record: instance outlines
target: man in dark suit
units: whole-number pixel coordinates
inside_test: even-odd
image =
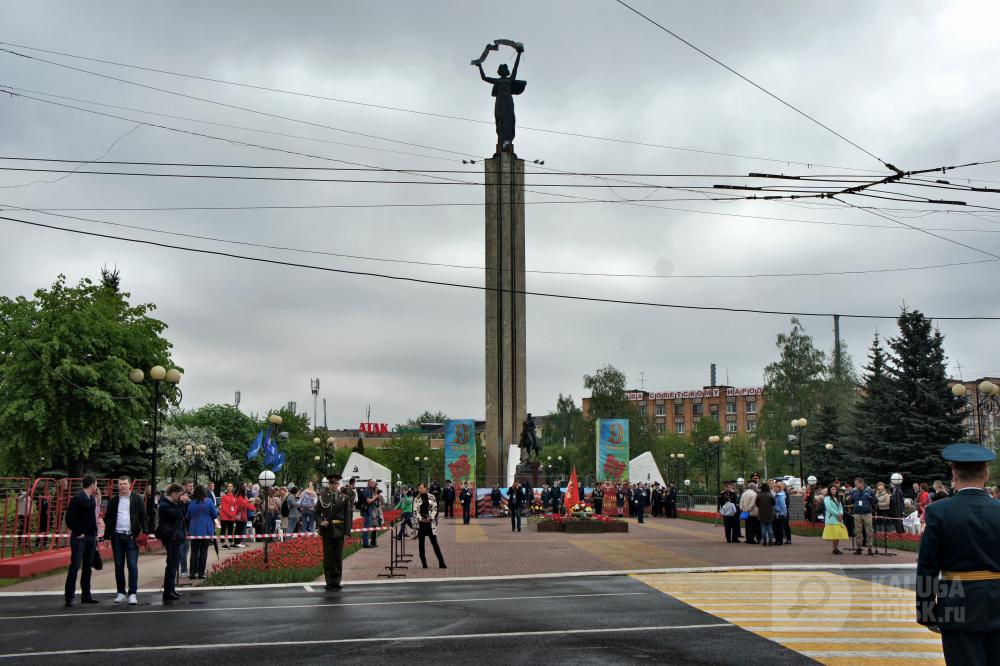
[[[158,505],[158,523],[155,535],[165,547],[166,555],[162,601],[167,605],[182,597],[176,590],[176,580],[181,558],[181,545],[186,542],[187,532],[185,525],[185,518],[187,511],[187,504],[181,501],[184,486],[174,483],[169,485],[160,498]]]
[[[65,607],[71,607],[75,593],[77,575],[80,574],[81,604],[97,604],[99,602],[91,596],[91,577],[98,533],[94,495],[96,491],[96,480],[91,476],[85,476],[82,480],[83,489],[71,499],[65,515],[65,521],[70,533],[71,562],[67,574],[65,586]]]
[[[324,574],[327,590],[341,589],[342,567],[344,539],[351,533],[353,505],[350,493],[340,491],[341,475],[333,474],[328,477],[328,488],[323,490],[318,498],[316,519],[319,525],[318,529],[323,543],[323,560]]]
[[[104,517],[106,538],[111,539],[114,561],[117,592],[115,603],[121,603],[127,600],[129,605],[137,605],[138,571],[139,550],[137,540],[140,535],[147,531],[146,511],[142,497],[131,492],[132,486],[129,476],[121,476],[118,481],[118,494],[110,500]],[[126,590],[125,568],[127,563],[128,571],[128,585]]]
[[[562,490],[560,484],[557,482],[552,485],[549,494],[549,501],[552,513],[557,515],[561,513],[562,497]]]
[[[460,493],[460,502],[462,507],[463,517],[463,524],[470,524],[471,512],[471,506],[473,499],[473,492],[468,482],[465,482]]]
[[[671,482],[667,495],[667,517],[672,518],[677,518],[677,491],[675,485]]]
[[[523,490],[519,482],[515,481],[512,486],[508,488],[508,507],[510,514],[512,527],[512,531],[521,531],[521,522],[520,507],[524,498]]]
[[[649,490],[642,482],[635,487],[632,496],[634,505],[638,523],[644,523],[645,508],[649,505]]]
[[[445,518],[454,517],[454,503],[456,499],[456,492],[453,483],[448,480],[442,494],[442,498],[444,503],[445,513]]]
[[[945,659],[948,665],[981,666],[1000,664],[1000,505],[989,496],[984,487],[989,479],[988,463],[996,459],[993,452],[976,444],[962,443],[945,447],[941,456],[951,463],[954,496],[933,502],[925,508],[925,530],[921,539],[917,565],[916,594],[917,621],[941,635]]]

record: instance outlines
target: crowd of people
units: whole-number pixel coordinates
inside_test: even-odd
[[[824,525],[823,538],[831,542],[833,554],[842,554],[839,542],[852,540],[854,554],[873,553],[876,532],[884,532],[920,534],[923,530],[926,508],[930,503],[952,496],[953,492],[939,479],[930,484],[914,482],[910,493],[905,493],[899,483],[878,481],[873,489],[860,477],[847,485],[836,479],[826,487],[808,487],[803,491],[791,488],[782,480],[762,481],[756,473],[744,487],[734,481],[726,481],[718,500],[718,510],[723,519],[725,538],[728,543],[745,543],[766,546],[791,544],[790,509],[793,502],[801,503],[804,519],[809,522]],[[1000,500],[1000,486],[994,486],[990,491],[993,499]]]

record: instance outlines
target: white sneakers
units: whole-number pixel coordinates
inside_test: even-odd
[[[118,593],[114,600],[114,603],[121,603],[126,601],[126,595],[121,593]]]
[[[134,594],[130,594],[132,595],[128,595],[127,601],[129,605],[135,606],[138,602],[137,601],[137,596]]]

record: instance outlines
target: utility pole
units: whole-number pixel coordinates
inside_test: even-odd
[[[324,397],[323,401],[324,413],[324,430],[328,431],[327,412],[327,401]]]
[[[834,326],[834,365],[835,379],[840,379],[841,369],[841,350],[840,327],[840,314],[833,314]]]
[[[310,379],[310,388],[314,399],[313,426],[314,430],[318,428],[317,411],[318,394],[320,389],[320,381],[318,377],[314,379]]]
[[[235,392],[234,399],[234,403],[237,410],[238,411],[239,411],[239,407],[241,400],[241,391],[237,388]]]

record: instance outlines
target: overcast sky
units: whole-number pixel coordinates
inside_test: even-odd
[[[216,78],[492,122],[491,91],[469,64],[493,38],[511,38],[526,44],[519,75],[529,86],[516,101],[518,156],[565,171],[710,174],[885,172],[877,161],[785,107],[611,0],[585,2],[194,3],[11,2],[5,5],[0,41]],[[373,421],[397,423],[428,408],[471,419],[484,417],[483,293],[328,273],[179,252],[0,222],[2,294],[27,295],[65,273],[72,282],[116,264],[134,301],[155,302],[184,374],[184,407],[231,401],[239,387],[245,409],[259,412],[292,400],[311,411],[309,377],[320,377],[332,428],[356,425],[370,403]],[[1000,158],[998,3],[670,3],[634,0],[637,8],[880,157],[906,170]],[[530,270],[678,275],[853,271],[972,261],[990,258],[861,211],[784,202],[682,202],[639,206],[617,203],[526,205],[527,265]],[[0,204],[36,208],[98,208],[336,204],[474,204],[454,206],[233,211],[69,212],[105,221],[316,251],[476,266],[484,264],[482,189],[474,186],[263,182],[72,175],[58,182],[12,187],[60,174],[0,173]],[[28,54],[142,83],[332,127],[424,146],[420,148],[207,104],[0,53],[0,84],[87,100],[306,137],[297,139],[67,102],[145,121],[335,159],[393,168],[462,169],[461,158],[492,155],[496,135],[490,125],[304,98],[23,51]],[[775,334],[788,328],[788,317],[674,310],[528,297],[528,408],[547,413],[561,392],[583,397],[582,376],[610,362],[652,391],[707,385],[709,363],[718,364],[720,381],[739,386],[761,386],[763,367],[776,357]],[[528,274],[530,290],[666,303],[824,312],[895,314],[903,304],[936,316],[997,315],[995,262],[931,270],[821,277],[691,278],[590,277]],[[5,156],[94,160],[136,123],[0,95],[0,152]],[[140,126],[116,145],[104,159],[328,167],[343,165]],[[13,216],[49,224],[295,262],[483,285],[483,270],[413,266],[228,245],[24,212]],[[1000,374],[995,355],[999,322],[941,322],[953,375]],[[1000,215],[893,213],[942,235],[1000,255]],[[552,201],[562,194],[595,198],[698,198],[682,191],[600,187],[528,192],[527,201]],[[859,366],[875,330],[894,335],[894,322],[845,318],[841,331]],[[823,165],[813,167],[561,136],[527,127]],[[833,346],[832,320],[802,319],[821,348]],[[668,210],[660,207],[886,227],[824,225]],[[949,173],[955,183],[963,177],[1000,180],[1000,164]],[[529,183],[603,184],[601,180],[528,175]],[[291,176],[378,178],[377,173],[281,172]],[[490,72],[513,54],[505,49],[486,62]],[[869,198],[857,205],[908,206]],[[933,197],[975,199],[942,189]],[[478,173],[450,175],[475,182]],[[668,182],[636,175],[634,182]]]

